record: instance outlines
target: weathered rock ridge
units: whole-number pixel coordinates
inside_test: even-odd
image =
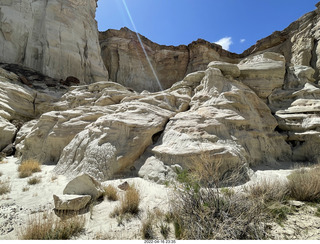
[[[0,62],[19,64],[31,68],[48,76],[58,79],[65,79],[69,76],[77,77],[81,82],[90,83],[96,81],[107,79],[107,73],[100,55],[101,51],[99,44],[98,37],[97,24],[95,20],[96,0],[52,0],[48,1],[38,0],[5,0],[0,2]]]
[[[105,180],[124,174],[137,175],[162,183],[174,176],[176,169],[185,169],[205,163],[211,165],[221,176],[241,167],[244,179],[249,167],[263,164],[270,165],[289,161],[306,162],[320,162],[320,124],[319,120],[320,96],[318,57],[318,31],[320,11],[318,9],[305,15],[282,32],[278,32],[259,42],[241,55],[233,54],[223,50],[219,46],[200,40],[188,46],[171,47],[161,46],[141,37],[164,89],[159,92],[157,81],[153,80],[147,61],[142,61],[144,53],[133,33],[127,29],[113,30],[100,34],[103,58],[109,71],[111,81],[103,81],[83,85],[68,87],[60,83],[53,86],[49,77],[37,75],[30,71],[18,71],[9,65],[2,65],[0,71],[0,150],[12,143],[22,161],[31,158],[43,163],[56,165],[55,172],[73,177],[81,173],[86,173],[97,179]],[[27,84],[21,74],[28,77]]]
[[[112,81],[117,82],[141,92],[142,90],[157,91],[170,88],[176,82],[183,79],[188,74],[200,70],[206,69],[208,63],[215,60],[233,62],[237,62],[237,55],[226,51],[219,45],[200,39],[188,45],[172,46],[167,46],[156,44],[145,37],[132,31],[127,28],[123,28],[119,30],[108,30],[104,32],[100,32],[99,38],[102,51],[103,60]],[[142,47],[137,36],[138,34],[145,50]],[[153,68],[151,68],[149,62],[150,62]],[[160,82],[160,86],[157,80],[157,78]]]

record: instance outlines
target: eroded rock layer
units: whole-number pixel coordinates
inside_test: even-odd
[[[206,69],[208,63],[215,60],[222,61],[237,62],[238,55],[226,51],[219,45],[200,39],[188,45],[172,46],[166,46],[157,44],[138,34],[139,38],[136,33],[127,28],[123,28],[119,30],[108,30],[105,32],[101,32],[99,36],[103,60],[107,69],[108,69],[111,80],[132,88],[140,92],[144,90],[153,91],[158,91],[169,88],[176,82],[183,79],[188,74],[200,70]]]

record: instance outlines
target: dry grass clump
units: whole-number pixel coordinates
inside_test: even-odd
[[[273,181],[264,179],[258,183],[253,185],[248,186],[244,188],[245,192],[247,193],[249,197],[256,200],[260,200],[264,203],[277,202],[283,202],[287,199],[288,199],[289,194],[289,190],[287,186],[287,183],[282,181]]]
[[[297,200],[303,201],[314,202],[319,202],[320,200],[320,165],[318,165],[310,169],[300,169],[296,170],[291,174],[288,177],[289,182],[288,183],[288,189],[289,187],[291,197],[292,197]]]
[[[103,193],[104,197],[105,197],[109,200],[112,201],[117,201],[119,199],[117,194],[117,190],[114,186],[110,185],[106,186],[108,187],[104,187],[104,195]]]
[[[34,173],[37,172],[41,172],[41,170],[40,166],[41,166],[39,162],[35,160],[28,160],[23,162],[22,162],[18,168],[19,176],[19,178],[25,178],[30,176]]]
[[[86,220],[84,216],[76,216],[68,219],[62,220],[54,218],[53,214],[44,214],[40,215],[30,218],[26,226],[20,231],[19,235],[19,239],[24,240],[67,240],[76,235],[82,232],[84,228]]]
[[[34,185],[40,183],[41,182],[41,178],[36,176],[36,177],[31,178],[28,180],[28,184],[30,185]]]
[[[120,198],[120,206],[115,209],[111,214],[111,218],[112,217],[129,214],[133,215],[137,215],[139,213],[140,195],[139,191],[136,189],[134,185],[132,186],[130,186],[126,191],[124,196]]]
[[[12,190],[11,189],[9,181],[1,181],[0,179],[0,195],[3,195],[8,193]]]

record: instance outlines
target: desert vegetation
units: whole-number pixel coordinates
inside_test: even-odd
[[[120,198],[118,198],[117,190],[114,186],[110,185],[109,185],[105,187],[104,188],[104,197],[111,201],[116,201]]]
[[[168,239],[170,233],[172,232],[171,223],[170,213],[165,214],[157,208],[152,212],[149,212],[147,218],[142,222],[142,226],[140,230],[142,239],[157,239],[161,238],[164,239]]]
[[[128,214],[131,215],[136,215],[139,213],[140,195],[139,190],[133,185],[132,185],[126,190],[124,196],[123,195],[120,199],[120,206],[116,207],[114,211],[112,212],[111,217],[119,216],[123,216]]]
[[[214,163],[207,160],[202,166],[178,173],[178,179],[181,184],[177,188],[175,199],[172,201],[173,209],[173,219],[176,238],[183,239],[268,239],[268,223],[275,222],[281,225],[286,221],[288,215],[295,211],[295,207],[287,203],[291,200],[319,202],[320,190],[320,169],[319,165],[314,167],[310,170],[304,169],[295,170],[292,174],[288,176],[288,181],[274,181],[262,180],[257,184],[251,185],[236,191],[233,188],[221,187],[229,184],[242,173],[242,169],[236,170],[236,174],[231,174],[224,178],[219,177],[214,167],[219,167],[219,163],[215,166]],[[149,237],[151,232],[150,223],[146,222],[144,228]]]
[[[41,166],[39,162],[35,160],[29,160],[22,162],[20,166],[18,167],[19,177],[20,178],[25,178],[30,176],[34,173],[37,172],[41,172],[41,170],[40,166]]]
[[[320,165],[317,165],[309,169],[304,169],[304,168],[296,170],[288,177],[289,182],[288,183],[288,187],[290,191],[290,196],[295,199],[297,200],[311,202],[320,202]]]
[[[41,182],[41,178],[36,176],[34,177],[33,177],[28,180],[28,184],[30,185],[34,185],[40,183]]]
[[[36,215],[30,218],[25,228],[21,229],[19,235],[19,239],[24,240],[65,240],[69,239],[74,236],[75,236],[83,231],[86,221],[85,217],[81,216],[75,216],[71,218],[65,219],[59,219],[52,214],[44,213],[46,214]]]
[[[0,180],[0,195],[3,195],[9,193],[11,190],[10,184],[8,180],[4,181]]]
[[[181,184],[177,188],[177,194],[172,202],[173,214],[173,219],[176,238],[181,239],[197,240],[212,239],[265,239],[265,229],[260,223],[264,221],[260,203],[249,198],[244,194],[237,194],[225,189],[222,194],[219,189],[226,185],[230,184],[233,180],[241,176],[242,169],[240,167],[234,171],[235,173],[223,178],[218,173],[221,166],[219,162],[215,162],[206,158],[200,166],[196,168],[192,168],[187,172],[180,172],[178,178]]]

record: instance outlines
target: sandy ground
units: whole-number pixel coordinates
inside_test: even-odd
[[[17,239],[17,232],[22,229],[32,215],[47,211],[51,212],[54,207],[53,198],[53,194],[61,195],[66,185],[69,181],[65,176],[56,175],[52,172],[54,166],[41,165],[42,172],[35,173],[30,177],[37,176],[41,178],[41,183],[34,185],[27,185],[28,178],[20,179],[17,170],[18,166],[16,158],[6,158],[7,163],[0,164],[0,172],[2,172],[1,181],[10,181],[11,192],[7,194],[0,196],[0,239],[8,240],[13,239]],[[119,203],[119,201],[113,202],[105,200],[93,207],[92,211],[85,214],[87,220],[85,233],[77,238],[87,240],[93,239],[98,235],[103,238],[112,239],[141,239],[140,228],[141,230],[141,221],[147,217],[150,212],[157,208],[163,212],[168,212],[170,209],[169,201],[170,189],[165,186],[150,182],[140,178],[129,178],[103,182],[101,183],[104,185],[112,184],[116,187],[126,181],[131,185],[134,184],[140,193],[141,199],[140,208],[141,210],[138,216],[121,222],[116,218],[111,218],[109,215]],[[120,196],[125,191],[118,189]]]
[[[41,165],[42,171],[33,175],[41,178],[41,183],[34,185],[27,185],[28,178],[20,179],[17,170],[18,166],[16,158],[11,157],[6,159],[7,163],[0,163],[0,170],[1,173],[0,180],[10,182],[11,189],[10,193],[0,196],[0,239],[5,240],[13,240],[18,238],[18,232],[24,228],[29,218],[34,215],[44,212],[52,212],[54,207],[53,198],[53,194],[57,195],[62,194],[64,188],[69,181],[65,176],[57,175],[53,173],[54,166]],[[148,214],[156,209],[166,212],[170,212],[170,199],[174,198],[171,188],[166,186],[157,184],[140,178],[128,178],[102,182],[105,186],[110,184],[116,187],[126,181],[131,185],[134,184],[140,193],[141,199],[140,208],[141,210],[139,215],[128,220],[119,220],[119,218],[111,218],[110,214],[116,207],[120,201],[113,202],[105,200],[94,206],[91,210],[84,214],[87,220],[86,223],[85,232],[76,238],[77,240],[110,239],[123,240],[142,239],[140,231],[143,221],[147,218]],[[320,239],[320,218],[315,216],[316,207],[308,207],[288,217],[288,223],[282,226],[275,224],[272,226],[273,230],[273,237],[276,239]],[[293,170],[292,165],[283,165],[275,169],[267,166],[257,168],[252,171],[251,180],[243,186],[255,184],[263,179],[272,180],[286,180],[286,178]],[[173,227],[171,225],[171,231],[168,239],[174,239]],[[124,191],[118,189],[119,195],[124,194]],[[158,238],[164,238],[159,234]]]

